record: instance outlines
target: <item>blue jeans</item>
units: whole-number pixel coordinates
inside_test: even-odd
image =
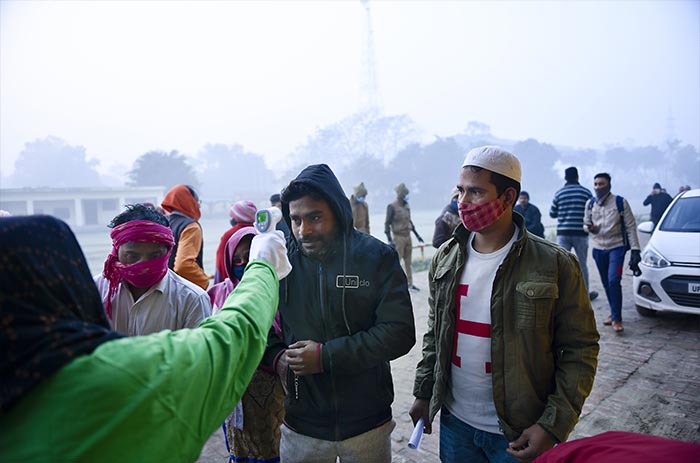
[[[594,248],[592,252],[595,261],[602,281],[611,310],[611,317],[613,321],[622,321],[622,298],[621,279],[625,255],[626,251],[623,245],[609,250],[602,250]]]
[[[589,276],[587,266],[588,244],[588,236],[568,235],[557,235],[557,243],[566,250],[569,251],[573,248],[581,267],[585,283],[587,290],[589,287]]]
[[[440,459],[442,463],[517,463],[516,459],[507,453],[508,442],[505,436],[501,434],[495,434],[479,430],[463,422],[450,413],[444,406],[440,416]]]

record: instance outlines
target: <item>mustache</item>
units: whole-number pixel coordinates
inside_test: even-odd
[[[323,240],[320,238],[301,238],[297,240],[300,244],[306,244],[320,242]]]

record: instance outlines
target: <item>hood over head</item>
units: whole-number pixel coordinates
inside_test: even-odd
[[[1,218],[0,223],[0,254],[3,258],[0,267],[0,313],[2,320],[0,335],[0,370],[3,376],[0,382],[0,415],[11,409],[26,394],[76,358],[92,353],[100,344],[123,336],[111,330],[102,302],[82,251],[72,231],[65,222],[50,216],[33,215]]]
[[[224,255],[224,260],[225,276],[232,280],[235,278],[233,275],[229,274],[229,270],[232,265],[235,251],[242,238],[248,235],[256,236],[256,231],[254,227],[247,226],[239,229],[231,236],[227,242]]]
[[[181,184],[173,187],[167,192],[161,204],[162,207],[167,211],[171,213],[176,211],[189,217],[195,220],[199,220],[201,216],[201,211],[199,205],[199,199],[194,189],[185,185]]]
[[[316,191],[317,194],[327,201],[336,218],[339,231],[346,236],[351,235],[353,228],[352,211],[349,199],[345,195],[344,191],[335,175],[328,165],[324,164],[317,164],[308,166],[302,170],[298,176],[290,182],[287,188],[300,183],[305,185]],[[289,216],[289,203],[285,201],[285,196],[283,191],[282,198],[282,207],[283,217],[291,231],[292,225]]]

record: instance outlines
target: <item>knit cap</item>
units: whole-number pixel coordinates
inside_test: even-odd
[[[256,206],[253,202],[246,200],[235,202],[231,207],[229,213],[230,217],[238,223],[251,223],[254,221],[257,210]]]

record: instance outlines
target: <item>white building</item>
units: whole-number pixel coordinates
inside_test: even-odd
[[[117,188],[32,188],[0,189],[0,208],[9,212],[13,215],[26,215],[41,214],[52,215],[65,221],[72,227],[103,226],[109,223],[112,218],[124,210],[124,205],[149,202],[159,206],[165,193],[165,187],[119,187]]]

